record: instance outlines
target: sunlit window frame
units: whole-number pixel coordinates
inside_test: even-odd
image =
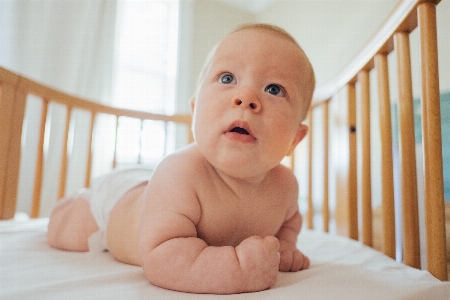
[[[119,2],[116,35],[116,51],[113,76],[112,99],[112,105],[120,107],[147,111],[155,113],[174,114],[176,109],[177,69],[179,0],[128,0]],[[121,101],[118,95],[123,94],[118,92],[120,88],[119,84],[120,72],[126,72],[136,68],[136,64],[126,65],[132,60],[120,53],[121,34],[125,34],[120,27],[128,16],[123,16],[126,6],[131,3],[133,5],[163,5],[167,7],[168,16],[165,21],[167,25],[167,44],[161,46],[166,48],[162,51],[167,56],[158,60],[158,64],[165,63],[165,69],[157,68],[140,69],[139,72],[144,72],[148,77],[153,76],[159,77],[160,81],[166,88],[156,97],[163,99],[158,109],[148,109],[146,101],[140,101],[144,105],[140,106],[136,102],[131,105],[125,101]],[[126,165],[137,163],[138,157],[143,160],[139,163],[153,165],[163,156],[174,151],[174,142],[175,136],[170,134],[175,129],[166,127],[162,122],[146,121],[142,123],[138,120],[133,120],[125,118],[120,118],[117,139],[117,160],[119,164]],[[148,30],[152,27],[150,17],[143,21],[148,23],[139,25],[139,29]],[[149,87],[144,84],[134,84],[134,88],[142,86],[143,90]],[[150,101],[154,95],[150,94],[144,97]],[[142,42],[156,42],[142,40]],[[132,51],[127,54],[131,55]]]

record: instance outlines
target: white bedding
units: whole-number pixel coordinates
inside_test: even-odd
[[[346,238],[305,230],[300,235],[299,246],[311,258],[312,264],[310,269],[296,273],[279,273],[278,279],[274,287],[263,292],[235,295],[220,296],[187,294],[166,290],[153,286],[146,280],[140,267],[132,266],[117,262],[107,253],[74,253],[55,250],[47,245],[45,236],[47,223],[46,219],[5,221],[0,222],[0,299],[159,299],[304,299],[424,299],[450,299],[450,283],[439,281],[425,271],[416,270],[400,264],[378,252]]]

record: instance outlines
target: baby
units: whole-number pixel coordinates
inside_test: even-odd
[[[111,178],[92,185],[92,189],[59,202],[52,212],[48,230],[48,241],[51,246],[61,249],[76,251],[89,251],[88,239],[93,233],[106,231],[106,247],[114,258],[122,262],[141,266],[148,280],[156,286],[183,292],[225,294],[259,291],[269,288],[275,283],[279,271],[298,271],[309,267],[309,259],[296,248],[296,241],[302,225],[302,218],[298,209],[298,184],[292,172],[279,163],[285,156],[290,154],[307,133],[307,126],[300,123],[305,119],[311,100],[315,82],[312,66],[303,51],[289,34],[277,27],[265,24],[251,24],[240,27],[227,36],[214,48],[203,69],[196,94],[192,101],[194,143],[163,159],[152,174],[137,168],[135,179],[125,188],[120,188],[121,171],[114,171]],[[117,196],[117,201],[108,196],[99,202],[102,193],[96,191],[103,185],[104,192]]]

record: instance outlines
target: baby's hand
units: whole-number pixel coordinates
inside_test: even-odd
[[[289,271],[294,272],[305,269],[309,268],[310,262],[307,256],[301,253],[295,246],[285,242],[281,242],[280,249],[280,256],[281,254],[279,269],[280,271],[287,272]]]
[[[278,269],[280,261],[280,254],[278,253],[279,243],[276,237],[270,236],[263,238],[257,236],[253,236],[244,240],[236,247],[236,251],[243,275],[243,280],[244,292],[260,291],[270,288],[275,283],[278,273]]]

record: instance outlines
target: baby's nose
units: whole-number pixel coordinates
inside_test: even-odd
[[[253,112],[257,113],[261,111],[262,106],[260,101],[258,97],[255,92],[249,91],[243,91],[231,99],[233,100],[231,101],[232,107],[236,107],[234,108],[240,107],[245,109],[250,108]]]

